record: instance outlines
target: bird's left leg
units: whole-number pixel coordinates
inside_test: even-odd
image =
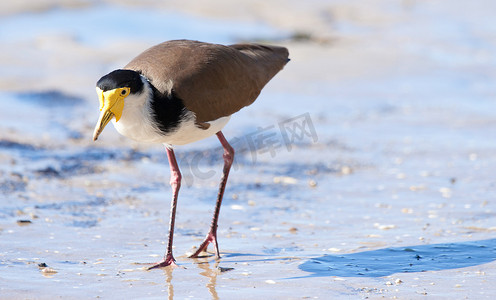
[[[198,258],[200,253],[206,251],[209,243],[213,243],[217,258],[220,256],[217,239],[217,225],[224,192],[228,177],[234,158],[234,150],[227,141],[221,131],[216,134],[224,149],[223,157],[224,161],[223,173],[220,184],[213,218],[211,224],[210,230],[205,239],[196,252],[189,257],[194,258]]]
[[[170,219],[169,228],[169,234],[167,250],[163,260],[148,268],[149,271],[151,269],[165,267],[170,265],[177,266],[172,252],[173,242],[174,229],[175,225],[175,219],[177,203],[178,194],[181,184],[182,175],[181,174],[173,150],[170,148],[166,147],[167,154],[170,166],[171,171],[171,175],[170,184],[173,191],[173,195],[171,205]]]

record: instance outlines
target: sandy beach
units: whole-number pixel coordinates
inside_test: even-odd
[[[494,299],[496,289],[490,286],[496,278],[496,70],[496,2],[485,0],[475,2],[410,0],[336,1],[155,1],[25,0],[0,3],[0,255],[0,299],[344,299]],[[218,228],[221,257],[188,258],[207,233],[223,163],[220,145],[215,137],[174,149],[184,177],[177,212],[174,254],[180,267],[146,271],[147,264],[159,261],[165,252],[170,206],[169,166],[162,145],[140,144],[120,136],[110,124],[95,143],[91,138],[99,114],[95,83],[101,76],[124,65],[143,50],[163,41],[184,38],[216,43],[259,42],[288,47],[291,61],[265,88],[255,103],[234,115],[223,131],[237,153],[227,187]]]

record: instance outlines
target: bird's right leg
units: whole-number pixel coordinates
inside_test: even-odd
[[[214,249],[217,257],[220,258],[220,254],[218,246],[217,237],[217,231],[219,215],[223,197],[230,169],[234,160],[234,150],[230,144],[227,141],[221,131],[216,134],[224,149],[224,153],[223,156],[224,160],[224,164],[223,173],[219,187],[218,195],[217,199],[213,218],[211,224],[210,230],[205,239],[202,243],[198,248],[196,252],[189,256],[191,258],[198,258],[202,252],[206,251],[207,248],[210,243],[213,243]]]
[[[163,260],[148,268],[147,270],[164,267],[171,265],[173,266],[177,266],[172,252],[175,221],[178,194],[181,184],[182,176],[175,157],[174,153],[172,149],[165,146],[169,162],[171,173],[170,186],[171,184],[173,195],[171,205],[170,219],[169,228],[169,233],[168,244],[166,252]]]

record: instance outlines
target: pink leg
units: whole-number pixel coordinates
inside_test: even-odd
[[[169,234],[167,250],[163,260],[159,262],[148,268],[149,271],[151,269],[165,267],[170,265],[177,266],[174,258],[172,253],[173,239],[177,201],[179,189],[180,189],[182,176],[179,169],[173,150],[165,146],[166,149],[171,171],[171,175],[170,184],[172,188],[173,192],[173,198],[171,204],[170,220],[169,229]]]
[[[224,152],[223,156],[224,160],[224,164],[223,173],[220,184],[216,203],[214,215],[212,220],[210,229],[205,239],[196,252],[190,256],[192,258],[198,258],[200,253],[206,251],[209,243],[213,243],[217,258],[220,256],[217,239],[217,225],[224,192],[228,177],[230,169],[234,159],[234,150],[227,141],[221,131],[217,132],[217,136],[223,147],[224,148]]]

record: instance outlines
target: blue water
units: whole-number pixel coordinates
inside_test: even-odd
[[[115,5],[97,4],[88,7],[71,9],[63,8],[56,8],[40,13],[26,13],[19,15],[0,18],[0,42],[19,42],[43,36],[59,35],[72,37],[82,43],[92,47],[99,47],[121,40],[139,40],[149,42],[153,44],[172,39],[194,39],[220,43],[230,43],[240,40],[279,38],[283,35],[288,35],[284,31],[275,29],[261,22],[241,24],[237,22],[223,21],[213,19],[197,17],[176,12],[145,9],[141,7],[131,7]]]
[[[492,262],[496,260],[496,238],[487,240],[441,244],[419,245],[403,247],[385,248],[376,250],[359,252],[348,254],[325,255],[307,260],[307,261],[299,266],[301,270],[309,273],[308,277],[334,276],[345,277],[375,277],[388,276],[397,273],[402,273],[436,271],[448,270],[452,269],[470,267]]]

